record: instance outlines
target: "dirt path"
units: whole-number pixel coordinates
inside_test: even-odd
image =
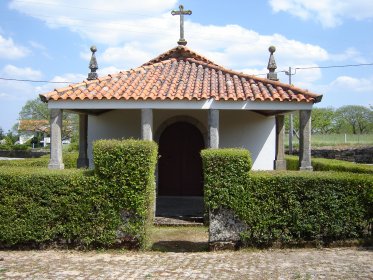
[[[373,250],[365,250],[353,248],[335,248],[333,249],[319,249],[270,250],[256,251],[181,253],[107,251],[103,252],[52,251],[0,251],[0,275],[0,279],[373,279]]]

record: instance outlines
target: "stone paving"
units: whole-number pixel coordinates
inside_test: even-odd
[[[92,251],[88,252],[68,251],[0,251],[0,279],[153,279],[373,279],[373,249],[343,248],[334,248],[332,249],[294,249],[251,251],[244,250],[238,251],[187,253],[180,253],[108,251],[100,252]]]

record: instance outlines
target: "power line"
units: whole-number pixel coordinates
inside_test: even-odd
[[[360,64],[352,64],[340,65],[320,66],[300,67],[293,68],[291,69],[295,69],[295,72],[290,75],[295,75],[297,70],[319,69],[339,68],[356,67],[369,66],[373,66],[373,63],[362,63]],[[77,82],[65,81],[66,82],[60,81],[54,81],[40,80],[22,79],[10,78],[0,77],[0,80],[12,81],[19,82],[27,82],[40,83],[61,84],[70,84],[75,83]],[[289,76],[289,72],[285,70],[281,70],[274,73],[284,73]],[[262,73],[258,74],[250,74],[253,76],[260,76],[267,75],[267,73]]]
[[[38,80],[24,79],[8,78],[0,77],[0,80],[12,81],[21,82],[25,82],[42,83],[52,83],[61,84],[66,83],[64,84],[69,83],[73,83],[75,82],[70,82],[54,81]]]

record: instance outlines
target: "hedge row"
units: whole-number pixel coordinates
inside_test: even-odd
[[[370,165],[358,164],[341,160],[330,159],[320,158],[312,158],[311,163],[315,171],[332,171],[345,172],[360,173],[373,174],[373,166]],[[296,156],[292,156],[286,155],[287,170],[299,170],[299,158]]]
[[[147,240],[149,226],[153,224],[155,196],[155,168],[157,161],[157,143],[149,141],[127,140],[123,141],[117,140],[99,140],[94,143],[94,160],[96,176],[107,182],[112,183],[113,195],[121,211],[121,218],[123,222],[118,230],[124,236],[128,235],[133,236],[137,239],[143,248]]]
[[[89,247],[102,246],[106,247],[121,246],[130,246],[143,247],[146,242],[146,227],[152,208],[149,199],[149,194],[154,192],[154,173],[157,149],[155,143],[130,140],[121,142],[111,141],[94,143],[95,161],[99,168],[98,172],[75,170],[66,170],[52,171],[45,168],[23,168],[1,167],[0,172],[0,247],[37,247],[54,244],[77,247]],[[111,169],[114,174],[121,174],[113,177],[102,175],[103,162],[107,163],[107,173]],[[129,171],[121,173],[122,168]]]
[[[29,158],[18,160],[0,160],[0,167],[47,167],[49,162],[50,156],[51,155],[45,155],[39,158]],[[77,166],[78,153],[74,152],[69,152],[71,153],[63,153],[63,160],[66,169],[76,168]]]
[[[228,185],[219,183],[220,178],[236,177],[234,170],[225,170],[223,166],[219,166],[219,162],[228,164],[227,154],[223,151],[223,161],[219,161],[219,152],[214,152],[214,162],[218,164],[215,169],[211,165],[211,156],[208,150],[202,153],[204,165],[205,187],[205,201],[209,211],[221,208],[233,210],[240,220],[248,225],[248,229],[241,233],[241,240],[245,246],[269,246],[276,242],[286,244],[297,243],[305,241],[315,241],[319,243],[326,243],[336,240],[344,240],[352,238],[365,238],[372,235],[373,212],[373,176],[364,174],[324,172],[250,172],[244,179],[231,181]],[[219,170],[223,173],[216,175],[214,170]]]

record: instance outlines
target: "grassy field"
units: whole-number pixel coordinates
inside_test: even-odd
[[[358,135],[350,134],[328,134],[324,135],[318,134],[313,134],[311,137],[312,147],[333,146],[373,146],[373,134],[362,134]],[[298,148],[299,142],[295,135],[293,138],[293,146]],[[285,146],[288,147],[289,140],[288,139],[288,135],[285,135]]]

